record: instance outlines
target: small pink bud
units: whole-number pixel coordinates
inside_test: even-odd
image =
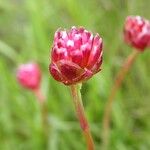
[[[38,64],[33,63],[29,63],[27,64],[23,64],[18,67],[17,72],[17,79],[20,84],[24,87],[29,89],[36,90],[39,88],[41,80],[41,71],[38,65]]]
[[[150,46],[150,24],[149,20],[147,20],[139,16],[128,16],[126,19],[124,27],[124,38],[126,43],[134,47],[140,51],[144,51],[145,48],[149,46]]]
[[[54,79],[67,85],[75,84],[79,82],[81,82],[90,78],[95,74],[101,70],[100,67],[102,63],[102,39],[97,33],[95,36],[90,32],[81,27],[79,28],[73,27],[68,31],[64,30],[60,30],[56,31],[54,38],[54,40],[51,55],[51,61],[52,61],[49,67],[50,72]]]

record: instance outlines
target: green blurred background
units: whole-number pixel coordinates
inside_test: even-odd
[[[70,94],[69,88],[57,82],[49,75],[48,68],[50,56],[50,48],[52,43],[54,32],[60,27],[68,28],[73,25],[86,27],[89,30],[100,33],[103,38],[104,44],[104,60],[101,72],[96,75],[90,80],[83,84],[82,93],[87,116],[90,123],[92,132],[96,146],[96,150],[100,150],[102,144],[101,140],[102,132],[102,119],[105,105],[116,74],[127,56],[132,52],[132,49],[123,42],[122,37],[122,31],[124,20],[127,15],[140,15],[150,20],[150,0],[0,0],[0,150],[43,150],[47,149],[52,150],[86,150],[85,142],[75,115],[74,109]],[[149,107],[150,93],[150,70],[148,66],[150,63],[150,49],[139,55],[127,76],[117,95],[113,106],[110,142],[109,150],[150,150],[150,111]],[[40,107],[35,97],[31,91],[22,88],[16,81],[15,72],[17,66],[21,63],[25,63],[33,60],[39,63],[43,72],[42,85],[42,90],[47,99],[47,104],[49,115],[49,129],[46,130],[49,135],[45,140],[43,133]]]

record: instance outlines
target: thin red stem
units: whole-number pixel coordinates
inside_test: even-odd
[[[45,100],[45,98],[43,94],[44,93],[42,93],[40,88],[38,88],[34,90],[33,91],[38,100],[40,104],[43,104]]]
[[[103,150],[107,150],[108,149],[109,141],[109,137],[110,123],[112,107],[115,96],[117,92],[117,91],[121,85],[125,76],[129,70],[133,63],[136,57],[139,52],[135,50],[128,56],[128,57],[125,62],[122,68],[119,72],[116,77],[115,82],[110,93],[110,95],[107,102],[104,113],[103,122]]]
[[[82,100],[80,94],[80,90],[78,93],[78,87],[77,85],[73,85],[71,86],[70,86],[73,99],[74,104],[78,119],[79,119],[80,124],[83,134],[85,137],[87,145],[87,149],[90,150],[94,150],[94,144],[91,134],[89,127],[88,122],[86,118],[83,105]]]

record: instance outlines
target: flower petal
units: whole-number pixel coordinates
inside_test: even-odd
[[[102,38],[100,38],[98,34],[94,37],[94,39],[92,48],[88,61],[87,67],[89,70],[92,66],[93,67],[94,64],[97,63],[98,59],[99,59],[100,55],[102,55],[101,51],[102,53]]]
[[[61,74],[59,70],[55,64],[53,63],[49,65],[49,70],[54,79],[58,81],[62,81],[63,79]]]
[[[60,71],[63,76],[63,77],[66,81],[66,83],[72,81],[83,73],[84,70],[80,67],[74,63],[70,61],[60,60],[62,61],[57,62],[57,65]]]

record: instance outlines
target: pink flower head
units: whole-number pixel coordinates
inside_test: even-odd
[[[72,27],[69,31],[63,30],[57,30],[54,36],[54,41],[51,54],[51,61],[52,61],[49,67],[50,72],[54,79],[67,85],[76,84],[76,83],[84,81],[90,78],[95,74],[101,70],[100,67],[102,63],[102,39],[97,33],[95,36],[90,32],[86,30],[82,27],[76,28],[77,27]]]
[[[150,46],[150,22],[147,20],[139,16],[128,16],[126,19],[124,27],[124,38],[127,44],[128,43],[130,45],[134,47],[140,51],[144,51],[145,48],[149,46]]]
[[[26,63],[28,64],[23,64],[18,67],[17,72],[17,79],[20,84],[24,87],[30,89],[35,90],[39,88],[41,79],[41,71],[38,65],[39,64],[31,63]]]

